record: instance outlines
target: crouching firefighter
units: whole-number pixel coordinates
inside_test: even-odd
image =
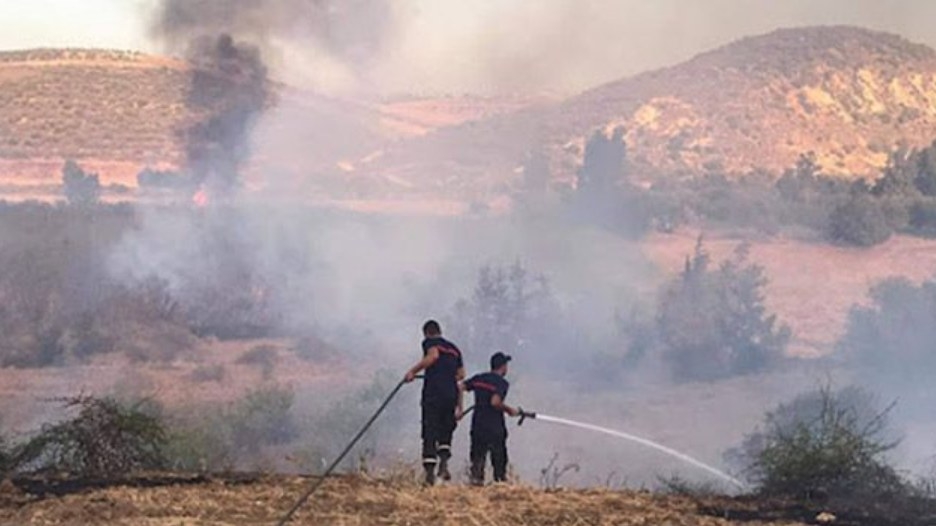
[[[450,480],[451,476],[448,467],[448,462],[451,457],[452,436],[456,426],[456,413],[460,392],[457,384],[465,377],[462,354],[456,346],[442,337],[441,329],[437,321],[429,320],[423,326],[424,339],[422,343],[423,358],[406,373],[404,380],[411,383],[420,372],[425,371],[421,402],[422,418],[422,460],[425,471],[425,485],[433,485],[437,475],[444,480]]]
[[[505,378],[511,357],[498,351],[490,359],[490,372],[479,374],[460,384],[460,389],[464,391],[474,391],[475,397],[474,413],[472,417],[470,436],[471,484],[480,486],[484,484],[486,457],[490,454],[495,482],[505,482],[508,460],[506,444],[507,434],[504,413],[514,417],[520,415],[520,411],[504,403],[510,385]],[[458,416],[462,416],[462,409],[459,405]]]

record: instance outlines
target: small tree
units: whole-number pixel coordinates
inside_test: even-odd
[[[248,467],[251,461],[258,461],[267,446],[282,445],[294,439],[299,434],[293,412],[294,393],[291,389],[273,385],[269,385],[249,392],[242,398],[230,404],[219,406],[208,406],[192,409],[174,423],[174,430],[166,450],[169,465],[174,469],[208,471],[230,470]]]
[[[789,341],[791,333],[788,327],[777,324],[776,316],[767,313],[763,300],[763,289],[767,281],[762,267],[747,263],[748,249],[746,245],[739,246],[733,258],[724,262],[716,269],[710,269],[710,259],[699,238],[693,257],[687,258],[684,272],[667,286],[660,301],[656,323],[663,354],[678,378],[685,380],[706,380],[761,371],[781,357]]]
[[[870,292],[871,305],[856,305],[850,310],[846,331],[838,345],[838,350],[862,371],[866,371],[871,379],[891,384],[896,379],[903,385],[915,382],[919,385],[930,381],[930,373],[936,365],[936,355],[933,351],[933,343],[936,339],[936,281],[929,281],[916,285],[904,279],[896,278],[883,281],[873,286]]]
[[[10,449],[10,445],[7,438],[3,433],[2,427],[0,427],[0,483],[8,472],[12,469],[13,459],[13,455]],[[1,420],[0,424],[2,424]]]
[[[794,168],[786,171],[775,183],[776,188],[783,198],[793,201],[802,201],[810,197],[810,194],[816,186],[816,182],[821,174],[822,168],[818,162],[815,153],[811,151],[800,155]]]
[[[900,149],[891,153],[886,166],[881,177],[877,179],[871,189],[871,193],[877,197],[890,197],[902,199],[919,197],[919,191],[915,186],[916,172],[916,155],[914,151],[904,149]]]
[[[929,197],[936,197],[936,140],[931,145],[916,152],[912,157],[915,174],[913,181],[915,188],[922,194]]]
[[[625,174],[627,155],[626,145],[624,141],[625,131],[623,127],[616,127],[609,136],[602,130],[595,131],[586,144],[583,163],[578,172],[578,191],[586,201],[602,202],[614,193],[615,189]]]
[[[912,204],[909,209],[907,222],[912,232],[917,235],[928,237],[936,237],[936,200],[932,199],[920,199]]]
[[[456,302],[453,323],[454,333],[458,334],[468,348],[492,352],[496,350],[512,353],[527,345],[543,342],[543,332],[555,318],[557,308],[545,276],[532,276],[519,262],[509,267],[487,265],[480,269],[472,297]]]
[[[64,163],[62,174],[62,178],[65,196],[68,202],[73,205],[86,206],[94,205],[99,202],[101,191],[101,185],[97,174],[87,173],[73,160],[69,160]]]
[[[846,201],[835,208],[830,215],[827,231],[827,236],[832,242],[862,247],[867,247],[882,243],[888,240],[892,234],[892,230],[880,204],[872,196],[862,192],[856,192]]]
[[[884,455],[896,446],[896,442],[888,438],[886,418],[889,408],[882,411],[875,408],[874,399],[868,392],[852,387],[833,392],[828,386],[799,396],[789,403],[781,404],[765,415],[763,428],[748,435],[740,447],[728,453],[729,457],[744,463],[749,478],[765,495],[811,500],[829,499],[855,501],[898,495],[906,491],[906,486],[894,469],[885,462]]]

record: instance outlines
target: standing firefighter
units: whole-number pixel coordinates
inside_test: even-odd
[[[438,476],[445,480],[452,479],[447,466],[451,451],[452,436],[456,426],[455,414],[460,394],[458,384],[465,376],[461,352],[456,346],[442,337],[440,325],[435,320],[428,320],[423,327],[424,341],[422,342],[423,358],[406,373],[405,381],[412,382],[418,373],[425,371],[421,402],[422,414],[422,459],[425,472],[425,484],[430,485],[434,484],[438,465]]]
[[[474,376],[460,385],[461,389],[475,392],[475,402],[470,435],[471,484],[483,486],[486,457],[490,453],[495,482],[505,482],[508,459],[506,446],[507,432],[504,415],[518,416],[521,411],[508,405],[504,401],[507,395],[509,384],[505,378],[511,357],[498,351],[490,359],[491,371]]]

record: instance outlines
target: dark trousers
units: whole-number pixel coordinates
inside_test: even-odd
[[[506,444],[506,433],[478,433],[472,432],[470,449],[471,471],[471,480],[473,484],[483,484],[485,476],[485,467],[487,455],[490,454],[491,461],[494,473],[494,479],[497,483],[506,481],[506,475],[508,460]]]
[[[456,400],[423,400],[422,405],[422,457],[424,466],[436,464],[440,460],[447,461],[451,456],[452,435],[456,427],[455,414]]]

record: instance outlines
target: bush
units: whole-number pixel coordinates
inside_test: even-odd
[[[84,206],[94,205],[99,202],[101,191],[101,186],[98,175],[86,173],[82,170],[78,164],[71,160],[67,160],[63,167],[62,176],[65,196],[69,204]]]
[[[539,353],[555,345],[558,331],[561,327],[559,308],[545,277],[531,274],[519,262],[511,266],[485,266],[480,269],[472,296],[457,302],[452,317],[452,333],[466,348],[485,353],[500,351],[511,354],[527,349],[536,349]]]
[[[272,374],[279,357],[276,347],[269,345],[257,345],[244,353],[234,362],[237,364],[255,366],[260,368],[263,378],[269,378]]]
[[[827,236],[830,241],[837,243],[861,247],[867,247],[882,243],[888,240],[892,234],[892,230],[879,202],[869,195],[859,193],[851,197],[845,202],[836,207],[830,214],[827,232]]]
[[[624,128],[616,127],[609,136],[604,130],[596,130],[586,144],[582,165],[577,172],[578,179],[575,191],[569,198],[569,210],[575,218],[606,229],[627,237],[639,237],[647,231],[653,221],[652,215],[653,209],[646,200],[646,192],[632,185],[627,179],[628,162]]]
[[[13,454],[11,450],[11,447],[6,436],[2,433],[2,427],[0,427],[0,482],[4,478],[6,474],[13,466]],[[0,424],[2,424],[1,420]]]
[[[936,502],[927,494],[925,485],[905,481],[887,461],[886,454],[896,445],[887,428],[888,408],[881,410],[870,393],[859,388],[849,387],[834,392],[827,386],[799,396],[789,403],[779,405],[765,415],[764,426],[746,437],[740,447],[728,452],[729,460],[741,462],[751,482],[755,484],[761,496],[782,498],[779,502],[793,501],[783,505],[801,517],[803,513],[812,515],[822,511],[833,511],[843,523],[888,526],[929,526],[936,517]]]
[[[93,355],[120,350],[151,357],[157,351],[173,351],[179,347],[167,344],[164,335],[189,333],[182,322],[181,314],[165,283],[154,280],[129,284],[117,283],[109,272],[108,258],[115,243],[132,223],[132,211],[118,206],[87,207],[27,205],[0,205],[0,314],[0,366],[35,367],[62,365],[88,359]]]
[[[936,338],[936,281],[929,281],[916,285],[903,278],[892,278],[874,285],[870,292],[870,306],[855,305],[850,311],[845,333],[837,345],[839,351],[849,358],[854,365],[867,372],[872,379],[886,383],[897,379],[900,385],[925,385],[929,380],[929,373],[936,365],[936,355],[933,351],[933,343]]]
[[[163,171],[146,168],[137,174],[137,182],[139,187],[145,189],[151,189],[172,190],[189,192],[193,191],[196,186],[192,178],[178,172],[172,171]]]
[[[747,472],[752,482],[766,495],[812,500],[872,498],[900,494],[906,490],[906,486],[894,469],[885,462],[884,455],[897,445],[886,437],[886,417],[888,410],[879,411],[874,408],[873,398],[869,393],[853,387],[835,391],[825,386],[817,391],[801,395],[788,404],[781,404],[765,416],[764,425],[766,429],[747,436],[741,448],[742,456],[748,460]]]
[[[64,473],[83,478],[110,478],[122,476],[140,470],[160,469],[165,465],[163,449],[167,442],[167,432],[160,417],[140,403],[130,406],[126,406],[111,398],[75,397],[64,400],[65,407],[79,411],[75,418],[57,424],[44,426],[38,434],[19,447],[14,459],[18,469]]]
[[[258,388],[248,393],[233,409],[229,416],[237,450],[255,452],[263,445],[284,444],[297,436],[297,428],[292,413],[295,396],[291,389],[275,386]]]
[[[767,283],[763,268],[747,262],[747,245],[740,245],[732,259],[725,261],[716,269],[710,269],[710,261],[700,238],[693,256],[687,259],[684,272],[666,287],[659,303],[656,320],[656,342],[676,377],[682,380],[709,380],[762,371],[782,357],[791,335],[789,328],[778,324],[775,315],[768,314],[763,303],[763,289]],[[643,337],[640,344],[647,346],[647,338]]]
[[[298,430],[292,411],[294,395],[291,389],[276,386],[267,386],[249,392],[239,400],[229,405],[194,408],[184,416],[177,419],[166,452],[169,464],[173,469],[197,471],[224,471],[246,466],[253,460],[257,460],[265,447],[288,443],[298,435]]]
[[[930,199],[916,201],[912,204],[909,210],[908,226],[910,227],[910,231],[916,235],[927,237],[936,237],[936,200]]]
[[[220,382],[226,377],[226,371],[224,366],[219,364],[214,365],[205,365],[196,367],[189,376],[192,381],[197,383],[212,382]]]
[[[311,440],[306,446],[301,455],[305,464],[304,468],[318,471],[335,459],[348,442],[360,429],[394,387],[399,380],[397,373],[389,371],[378,371],[368,385],[341,396],[336,400],[328,402],[323,411],[315,415],[308,423]],[[374,452],[381,442],[381,435],[396,428],[403,417],[401,404],[395,403],[388,407],[386,411],[356,446],[356,451]],[[351,454],[344,462],[346,466],[354,461],[355,455]]]

